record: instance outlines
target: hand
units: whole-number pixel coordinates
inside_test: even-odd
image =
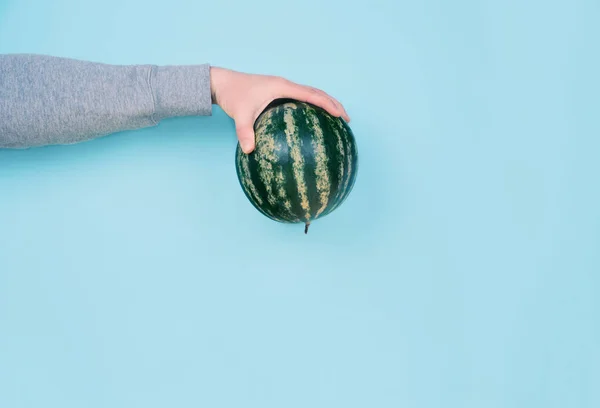
[[[338,101],[321,90],[297,84],[280,77],[272,76],[249,74],[234,71],[216,67],[211,67],[211,91],[213,102],[218,105],[235,121],[236,131],[242,150],[246,153],[252,152],[255,146],[254,123],[262,111],[274,100],[280,98],[289,98],[313,104],[324,109],[333,116],[342,117],[348,122],[351,120],[343,107]]]

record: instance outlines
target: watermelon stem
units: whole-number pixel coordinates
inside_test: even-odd
[[[310,226],[310,222],[306,222],[308,223],[305,223],[305,231],[304,229],[305,234],[307,234],[309,226]]]

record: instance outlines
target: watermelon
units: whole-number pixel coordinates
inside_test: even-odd
[[[358,166],[358,154],[355,138],[349,126],[343,119],[335,117],[318,107],[307,103],[291,100],[277,100],[272,103],[260,114],[255,123],[255,150],[249,154],[245,154],[238,143],[236,151],[236,169],[239,182],[246,197],[255,208],[266,217],[279,222],[288,223],[303,223],[305,234],[312,221],[330,214],[344,202],[353,188],[356,179]]]

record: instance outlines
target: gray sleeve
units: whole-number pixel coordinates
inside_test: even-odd
[[[210,84],[210,68],[209,64],[178,66],[135,65],[112,65],[50,56],[23,54],[0,55],[0,148],[23,148],[55,144],[70,144],[125,130],[130,130],[157,125],[163,118],[179,116],[209,116],[212,111]]]

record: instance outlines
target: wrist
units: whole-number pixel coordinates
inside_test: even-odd
[[[222,78],[224,71],[222,68],[210,66],[210,86],[211,100],[212,104],[218,105],[218,91],[222,82]]]

